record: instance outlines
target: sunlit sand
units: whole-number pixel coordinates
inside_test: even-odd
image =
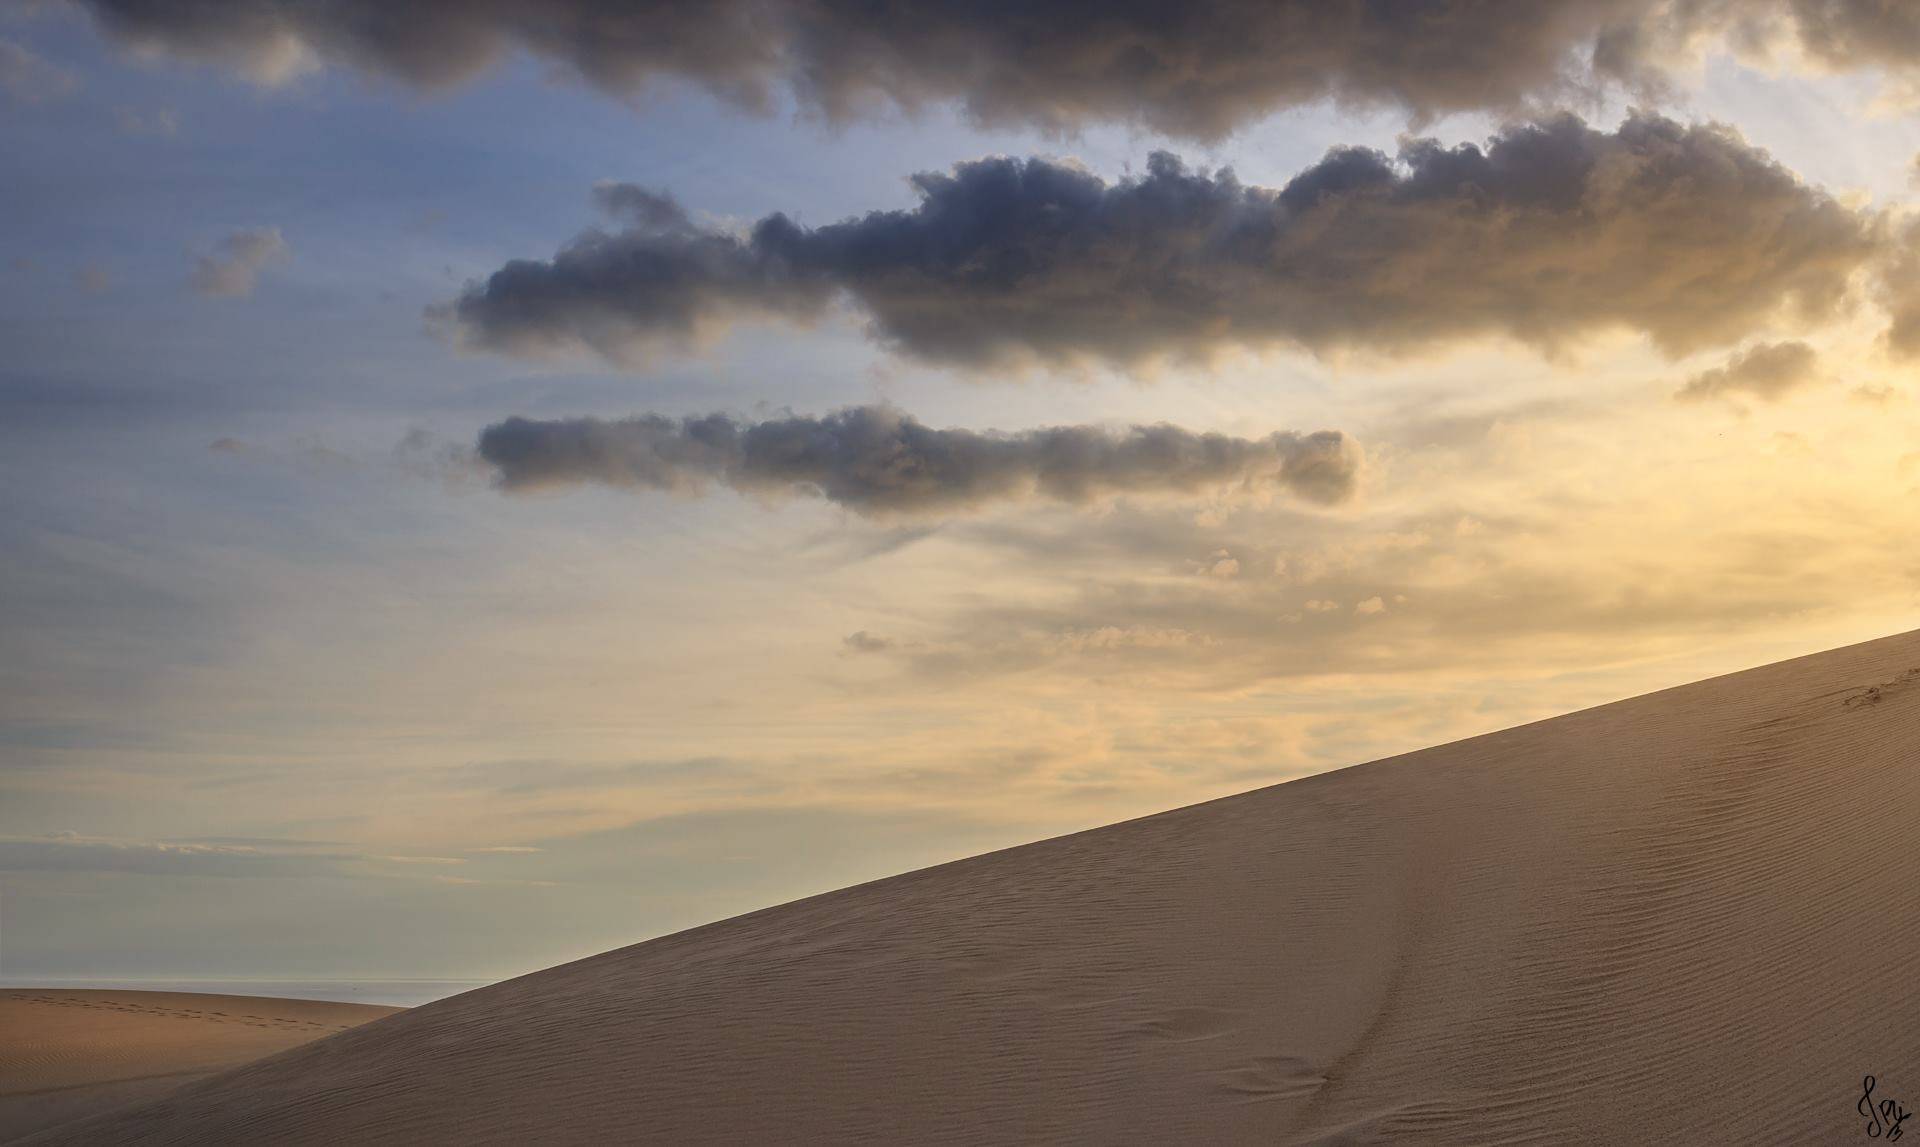
[[[636,945],[396,1014],[36,1140],[66,1144],[495,1142],[1388,1142],[1827,1142],[1864,1133],[1862,1077],[1911,1108],[1920,1054],[1920,853],[1907,838],[1920,811],[1920,635],[1905,635],[1718,678],[1462,742],[855,887]],[[91,1014],[51,1008],[50,1033]],[[242,1030],[292,1042],[308,1034],[275,1027]]]

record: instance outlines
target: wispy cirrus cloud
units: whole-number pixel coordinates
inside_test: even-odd
[[[415,870],[465,865],[468,859],[457,856],[370,853],[322,842],[257,838],[150,840],[89,836],[69,831],[41,836],[0,836],[0,872],[74,872],[161,876],[260,878],[361,877],[384,879],[438,879]],[[474,848],[469,853],[536,853],[542,850],[534,847]]]

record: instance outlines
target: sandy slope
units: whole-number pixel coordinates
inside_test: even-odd
[[[213,1079],[47,1142],[1036,1142],[1832,1143],[1868,1140],[1857,1107],[1865,1074],[1878,1076],[1877,1096],[1920,1107],[1920,635],[1908,635],[1717,679],[1480,738],[829,894],[591,958],[446,1000]]]
[[[44,988],[0,990],[0,1143],[79,1117],[158,1096],[188,1082],[401,1010],[375,1006],[206,994]]]

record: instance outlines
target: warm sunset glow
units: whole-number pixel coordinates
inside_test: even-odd
[[[1920,452],[1913,92],[1920,51],[1827,5],[1554,1],[1410,32],[1340,23],[1292,40],[1280,25],[1167,48],[1151,75],[1110,70],[1130,32],[1092,19],[1010,33],[957,7],[922,24],[847,28],[836,4],[647,6],[645,18],[590,2],[413,5],[390,21],[349,18],[362,4],[259,4],[230,22],[206,6],[82,0],[0,13],[0,455],[9,511],[1,517],[0,977],[497,977],[909,868],[1207,799],[1916,625]]]

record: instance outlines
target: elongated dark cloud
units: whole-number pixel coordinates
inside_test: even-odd
[[[833,119],[873,110],[959,100],[979,120],[1069,128],[1093,120],[1130,120],[1180,134],[1214,137],[1271,110],[1331,98],[1352,103],[1398,105],[1423,113],[1516,104],[1530,94],[1564,90],[1590,71],[1600,37],[1654,5],[1645,0],[1542,0],[1517,6],[1452,0],[1387,5],[1372,0],[1210,0],[1178,5],[899,0],[711,0],[696,5],[657,0],[237,0],[229,3],[83,0],[105,31],[138,49],[228,66],[270,83],[324,65],[344,66],[430,88],[468,80],[516,49],[556,62],[600,88],[626,96],[660,80],[687,80],[737,104],[765,111],[782,91]]]
[[[650,490],[697,492],[714,483],[755,495],[801,494],[820,497],[867,516],[934,514],[1032,498],[1077,504],[1113,494],[1190,494],[1232,487],[1279,489],[1314,503],[1337,503],[1353,495],[1364,460],[1358,444],[1341,432],[1277,433],[1258,439],[1195,432],[1169,425],[1135,426],[1120,433],[1093,426],[1064,426],[1010,433],[931,428],[887,407],[854,407],[816,418],[795,416],[749,423],[721,415],[676,419],[653,414],[613,421],[589,418],[543,421],[513,418],[486,428],[479,437],[479,453],[509,491],[584,483]]]
[[[590,349],[619,362],[685,343],[743,317],[809,320],[840,296],[864,313],[882,342],[921,359],[969,365],[1092,358],[1132,365],[1164,356],[1205,356],[1225,346],[1402,347],[1477,334],[1503,334],[1544,346],[1608,327],[1640,331],[1671,352],[1737,341],[1785,306],[1811,316],[1829,310],[1871,248],[1878,224],[1805,183],[1728,129],[1640,115],[1605,133],[1569,116],[1503,131],[1485,148],[1408,142],[1396,162],[1373,150],[1340,148],[1278,190],[1243,185],[1228,171],[1210,174],[1156,152],[1144,176],[1110,184],[1074,166],[1038,159],[986,159],[914,178],[921,204],[810,229],[776,213],[739,235],[700,227],[663,196],[636,188],[602,186],[597,197],[630,225],[617,232],[590,231],[547,261],[513,261],[439,312],[467,345],[519,354]]]
[[[627,97],[663,79],[691,82],[739,105],[768,111],[782,92],[834,120],[886,109],[959,101],[977,120],[1070,129],[1092,121],[1131,121],[1183,136],[1213,137],[1281,108],[1324,101],[1403,108],[1418,116],[1465,110],[1505,110],[1613,84],[1644,94],[1655,89],[1672,58],[1716,45],[1756,54],[1780,47],[1823,68],[1909,71],[1920,61],[1920,14],[1885,0],[1450,0],[1197,0],[1182,4],[920,0],[498,0],[81,0],[104,30],[135,49],[230,67],[270,83],[320,66],[341,66],[430,88],[465,81],[518,50],[558,64],[599,88]]]
[[[1688,401],[1745,396],[1772,402],[1813,380],[1817,357],[1815,350],[1805,342],[1789,341],[1780,343],[1760,344],[1732,356],[1724,366],[1707,370],[1692,377],[1676,394],[1677,399]]]

